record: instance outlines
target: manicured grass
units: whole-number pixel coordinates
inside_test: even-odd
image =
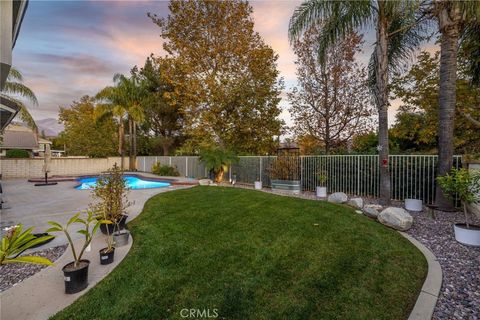
[[[183,319],[180,314],[181,309],[210,309],[210,316],[216,308],[220,319],[406,319],[415,302],[427,272],[426,262],[422,254],[401,235],[343,206],[321,202],[277,196],[249,190],[217,187],[196,187],[189,189],[161,194],[149,200],[140,216],[128,225],[135,239],[131,252],[111,274],[78,301],[54,317],[54,319]]]

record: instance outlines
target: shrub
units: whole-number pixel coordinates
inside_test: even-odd
[[[270,175],[270,179],[287,180],[300,180],[300,158],[295,156],[279,156],[271,165],[268,170]]]
[[[128,189],[120,168],[115,164],[108,172],[108,173],[99,177],[95,186],[92,190],[92,198],[94,199],[95,203],[91,205],[91,209],[95,214],[96,220],[106,220],[116,225],[116,229],[119,230],[119,224],[123,216],[126,212],[126,208],[130,206],[130,203],[127,198]]]
[[[461,168],[463,169],[452,169],[450,173],[442,177],[438,177],[437,181],[447,197],[453,200],[457,195],[463,204],[466,226],[469,228],[467,209],[466,205],[476,202],[480,200],[480,173],[470,173],[467,169]]]
[[[27,150],[21,149],[11,149],[6,151],[6,157],[9,158],[29,158],[30,156],[29,152]]]
[[[177,169],[178,168],[167,165],[163,165],[159,162],[157,162],[153,164],[152,169],[152,173],[162,176],[180,176],[180,174]]]
[[[212,148],[204,149],[200,152],[200,159],[210,173],[213,173],[215,177],[215,182],[222,182],[224,173],[227,172],[229,165],[238,161],[238,157],[233,151],[217,147]]]
[[[11,263],[26,263],[50,265],[53,263],[49,259],[36,256],[20,256],[21,253],[27,249],[53,238],[51,235],[38,237],[32,234],[33,227],[27,229],[23,232],[23,224],[4,229],[5,233],[1,240],[0,259],[0,265]]]

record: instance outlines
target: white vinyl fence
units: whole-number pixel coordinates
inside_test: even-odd
[[[354,195],[375,197],[379,195],[379,178],[378,155],[327,155],[323,156],[301,156],[295,159],[298,163],[301,183],[303,191],[314,191],[317,184],[317,177],[320,172],[326,173],[327,177],[326,185],[329,192],[343,192]],[[395,200],[402,200],[406,198],[422,199],[426,203],[433,203],[435,191],[435,181],[437,162],[437,155],[389,155],[389,166],[391,177],[391,198]],[[256,180],[261,179],[265,187],[270,185],[269,169],[275,165],[276,157],[260,156],[241,156],[238,163],[232,165],[229,171],[225,176],[226,181],[235,177],[237,182],[251,184]],[[145,157],[138,157],[138,170],[147,172],[151,172],[152,165],[156,162],[176,167],[182,176],[186,176],[194,178],[200,178],[208,176],[208,172],[203,164],[199,161],[198,157],[188,156],[169,157],[165,156],[149,156]],[[461,168],[461,156],[454,156],[454,167]]]

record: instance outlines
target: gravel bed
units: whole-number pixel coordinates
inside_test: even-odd
[[[414,222],[413,227],[407,232],[425,245],[434,253],[442,268],[443,274],[443,282],[439,298],[434,312],[433,319],[472,319],[476,320],[480,319],[480,248],[472,247],[463,245],[457,242],[454,237],[453,223],[464,223],[464,215],[460,213],[442,212],[436,211],[436,219],[429,218],[425,212],[419,213],[411,213],[414,218]],[[470,218],[470,222],[480,225],[480,219]]]
[[[30,277],[48,266],[35,264],[17,263],[13,264],[1,265],[0,268],[0,292],[4,291]],[[39,256],[44,257],[50,259],[52,262],[56,260],[66,251],[67,245],[64,245],[41,250],[40,250],[28,255]]]

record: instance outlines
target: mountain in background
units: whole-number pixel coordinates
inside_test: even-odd
[[[46,118],[48,119],[37,120],[35,121],[39,130],[37,131],[40,133],[44,132],[45,136],[50,137],[54,137],[58,136],[59,133],[64,130],[64,128],[63,124],[58,123],[58,120],[53,118]]]

